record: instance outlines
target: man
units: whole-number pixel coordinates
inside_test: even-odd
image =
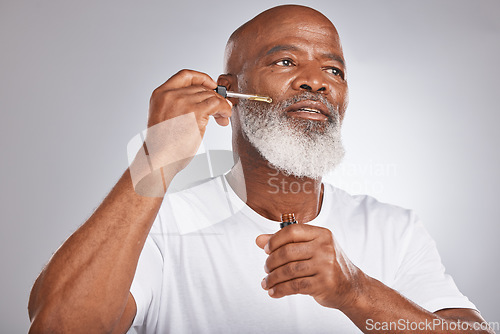
[[[396,207],[381,204],[366,196],[354,197],[321,182],[321,176],[337,165],[343,156],[339,130],[347,105],[347,86],[344,60],[338,35],[332,23],[320,13],[307,7],[287,5],[273,8],[257,16],[234,32],[226,46],[225,73],[218,78],[218,83],[233,91],[268,95],[274,100],[272,104],[224,98],[213,91],[218,84],[205,74],[186,70],[179,72],[155,90],[152,96],[145,144],[130,167],[94,214],[57,251],[34,285],[29,302],[32,333],[47,332],[123,333],[133,326],[140,332],[341,332],[389,333],[404,332],[446,333],[490,333],[478,311],[458,290],[449,276],[445,275],[433,241],[412,213]],[[200,144],[210,115],[221,125],[228,125],[231,118],[235,166],[230,172],[174,194],[164,195],[174,176],[187,166]],[[282,214],[293,212],[300,223],[280,229],[277,224]]]

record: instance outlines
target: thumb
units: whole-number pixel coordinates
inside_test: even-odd
[[[262,250],[265,247],[269,240],[273,235],[274,234],[261,234],[263,235],[259,235],[256,239],[256,243]]]

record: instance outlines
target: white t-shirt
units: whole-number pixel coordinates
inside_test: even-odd
[[[137,312],[132,328],[141,333],[362,333],[341,311],[320,306],[311,296],[295,295],[273,300],[261,286],[267,254],[254,243],[257,236],[264,233],[274,233],[279,230],[279,223],[262,217],[245,204],[232,190],[222,175],[186,190],[166,196],[142,251],[131,290],[137,305]],[[365,273],[391,287],[430,312],[445,308],[476,308],[469,300],[459,292],[452,278],[446,274],[434,242],[418,219],[411,211],[379,202],[368,196],[353,196],[326,183],[320,215],[308,223],[330,229],[348,258]]]

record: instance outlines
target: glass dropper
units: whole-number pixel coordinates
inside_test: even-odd
[[[220,86],[219,84],[215,90],[216,92],[225,98],[236,98],[245,99],[264,102],[271,103],[272,99],[269,97],[260,95],[252,94],[245,94],[227,91],[227,88],[224,86]]]

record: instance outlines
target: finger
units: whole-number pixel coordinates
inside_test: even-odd
[[[172,100],[177,99],[185,99],[192,103],[196,103],[201,101],[211,96],[215,95],[219,95],[213,90],[201,85],[193,85],[191,86],[178,88],[167,90],[162,91],[156,90],[153,93],[153,97],[156,99]]]
[[[232,103],[227,99],[218,94],[213,90],[200,85],[192,85],[194,86],[185,87],[164,91],[157,91],[153,92],[151,103],[159,103],[163,104],[167,101],[176,101],[177,107],[181,108],[185,106],[199,103],[203,103],[206,99],[215,98],[220,101],[224,101],[232,110]],[[171,102],[169,106],[172,106]],[[193,111],[191,107],[191,111]]]
[[[208,75],[204,73],[192,70],[185,69],[180,71],[173,76],[169,79],[163,84],[156,89],[160,91],[168,90],[195,85],[201,85],[211,89],[217,88],[217,83]]]
[[[217,113],[213,115],[215,120],[217,123],[218,124],[222,126],[226,126],[229,125],[230,121],[229,120],[230,118],[219,113]],[[229,105],[231,109],[231,114],[233,105],[231,101],[228,99],[226,99],[226,100]]]
[[[303,242],[301,243],[294,243],[286,244],[270,254],[266,260],[265,266],[264,268],[267,273],[271,273],[276,269],[291,262],[298,261],[308,260],[312,258],[314,254],[314,250],[311,242]]]
[[[214,115],[218,115],[218,117],[222,117],[229,118],[232,114],[232,109],[230,105],[226,99],[215,93],[215,95],[211,94],[201,101],[196,104],[196,109],[201,109],[206,116]]]
[[[289,295],[300,294],[309,295],[313,295],[315,291],[314,286],[314,276],[310,276],[308,277],[303,277],[284,282],[276,285],[267,291],[269,295],[274,298],[280,298]]]
[[[216,93],[212,90],[200,85],[185,87],[169,90],[161,91],[157,89],[152,93],[150,101],[150,110],[158,110],[168,106],[172,107],[177,110],[185,108],[185,105],[197,103]],[[177,116],[176,112],[173,116]]]
[[[259,235],[256,239],[256,244],[262,249],[264,249],[265,245],[266,245],[273,234],[261,234],[263,235]]]
[[[179,89],[162,92],[154,91],[150,104],[150,116],[148,120],[148,127],[158,123],[190,112],[194,112],[198,119],[203,119],[203,122],[207,122],[210,115],[219,112],[224,117],[229,117],[231,114],[231,108],[225,99],[213,91],[202,86],[192,86]]]
[[[206,100],[212,98],[216,99],[220,101],[224,101],[227,105],[227,100],[215,92],[215,91],[204,88],[206,90],[203,90],[193,93],[191,97],[192,97],[192,102],[195,103],[201,103]],[[196,86],[199,87],[203,87],[201,86]]]
[[[190,112],[194,112],[198,114],[202,114],[206,117],[217,113],[223,117],[230,117],[231,115],[232,106],[230,102],[212,90],[207,89],[201,86],[194,86],[164,92],[158,94],[163,94],[163,98],[154,100],[177,111],[173,114],[176,115],[182,110],[187,108]]]
[[[226,126],[230,124],[229,117],[219,116],[221,115],[215,114],[214,113],[214,118],[217,124],[221,126]]]
[[[320,227],[304,224],[292,224],[283,229],[279,230],[268,242],[267,248],[269,252],[267,253],[269,254],[281,247],[285,245],[290,243],[303,242],[311,241],[320,236],[323,231],[321,230],[325,230],[329,232],[329,230]]]
[[[312,276],[317,274],[317,267],[316,269],[311,261],[296,261],[288,263],[282,266],[277,268],[270,273],[264,280],[263,287],[267,290],[274,287],[275,285],[298,278]]]
[[[214,91],[203,86],[197,85],[195,86],[186,87],[166,92],[164,94],[172,94],[172,97],[179,95],[187,100],[185,102],[192,103],[201,103],[208,99],[213,98],[218,99],[218,101],[223,101],[229,105],[229,108],[232,109],[233,105],[230,101]]]

